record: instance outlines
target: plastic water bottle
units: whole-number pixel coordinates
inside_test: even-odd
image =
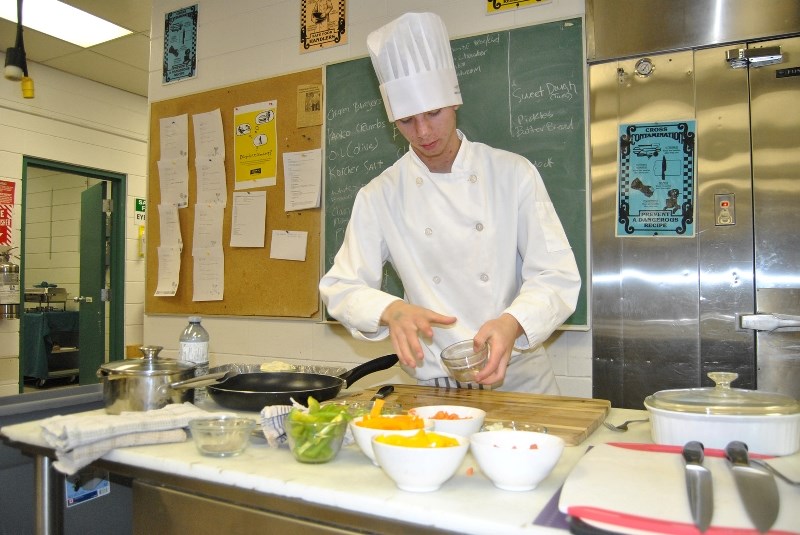
[[[186,361],[196,365],[195,373],[195,377],[207,374],[209,370],[209,334],[201,324],[201,317],[192,315],[189,319],[189,323],[182,333],[179,339],[180,345],[179,352],[180,360]],[[194,399],[195,403],[205,400],[208,396],[206,387],[194,388]]]

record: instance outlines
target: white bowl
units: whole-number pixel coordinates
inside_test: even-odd
[[[466,406],[446,405],[433,405],[431,406],[423,406],[410,409],[408,414],[414,414],[426,419],[430,419],[433,423],[433,430],[437,432],[452,433],[467,437],[476,432],[480,431],[486,415],[485,411],[480,409]],[[434,418],[435,415],[441,412],[458,416],[458,419],[448,419]]]
[[[560,458],[565,446],[564,441],[558,436],[526,431],[501,430],[476,433],[470,436],[470,450],[480,469],[492,482],[497,488],[513,491],[525,491],[533,489],[550,474]]]
[[[429,492],[437,490],[454,475],[461,465],[469,449],[469,440],[465,437],[456,434],[442,433],[437,434],[458,440],[458,446],[438,447],[411,447],[388,444],[376,441],[377,435],[372,437],[372,445],[379,465],[382,469],[395,483],[399,489],[414,492]]]
[[[377,435],[384,434],[397,434],[407,436],[415,435],[421,429],[399,430],[375,429],[361,426],[357,424],[362,421],[364,417],[360,416],[353,419],[349,424],[351,431],[356,443],[363,453],[371,460],[373,464],[378,465],[372,446],[372,438]],[[433,430],[433,423],[429,420],[423,420],[424,430]],[[398,415],[382,415],[385,417],[393,417]]]

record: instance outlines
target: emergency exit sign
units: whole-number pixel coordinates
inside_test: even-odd
[[[139,225],[145,224],[146,220],[146,199],[142,198],[135,198],[135,223]]]

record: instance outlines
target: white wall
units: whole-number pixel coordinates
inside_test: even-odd
[[[140,344],[143,339],[144,261],[137,254],[132,197],[146,197],[148,106],[145,98],[77,77],[28,61],[29,72],[35,83],[35,99],[22,99],[20,83],[0,79],[0,178],[16,182],[12,239],[15,246],[20,246],[22,156],[29,156],[125,174],[127,178],[126,274],[125,344]],[[18,390],[19,320],[0,320],[0,395],[16,394]]]
[[[165,13],[187,6],[183,0],[154,0],[151,40],[149,99],[154,102],[298,71],[367,55],[366,35],[401,14],[410,11],[434,11],[444,18],[452,38],[584,15],[584,0],[554,0],[549,4],[489,15],[485,13],[486,0],[348,0],[348,44],[306,54],[299,54],[299,0],[195,0],[199,7],[197,77],[167,85],[161,84]],[[210,333],[211,366],[231,362],[259,362],[275,359],[304,362],[328,362],[350,368],[368,358],[393,352],[389,342],[372,343],[356,342],[339,326],[310,321],[220,317],[207,317],[202,321]],[[556,334],[548,344],[562,394],[591,398],[591,335],[587,332],[568,331]],[[185,316],[144,316],[145,343],[164,346],[163,356],[176,356],[179,335],[186,322]],[[359,387],[386,381],[412,381],[401,370],[370,376],[358,382]],[[253,288],[253,298],[258,298],[258,288]]]

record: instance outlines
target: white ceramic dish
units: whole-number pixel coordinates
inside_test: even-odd
[[[729,442],[738,440],[747,444],[750,452],[759,454],[780,456],[792,454],[800,450],[800,414],[782,415],[720,415],[676,412],[660,409],[650,406],[645,401],[645,406],[650,414],[651,432],[653,443],[669,445],[683,445],[692,440],[700,441],[707,448],[724,449]]]
[[[501,430],[476,433],[470,437],[470,450],[482,472],[498,489],[514,491],[525,491],[533,489],[550,474],[562,455],[565,445],[564,441],[558,436],[526,431]]]
[[[656,444],[683,445],[692,440],[701,441],[706,448],[724,449],[729,442],[736,440],[745,442],[750,452],[769,455],[788,455],[800,450],[800,403],[793,398],[778,393],[732,388],[731,384],[739,377],[734,372],[709,372],[707,376],[717,384],[713,388],[706,387],[658,391],[644,400],[644,406],[650,412],[651,434]]]
[[[461,465],[469,449],[469,440],[459,435],[437,432],[437,434],[458,440],[458,446],[438,447],[411,447],[386,444],[375,440],[378,435],[373,436],[372,444],[378,464],[382,469],[395,483],[399,489],[414,492],[431,492],[437,490],[454,475]]]
[[[437,432],[452,433],[467,437],[476,432],[480,431],[485,419],[486,412],[480,409],[466,406],[446,405],[433,405],[429,406],[416,407],[409,410],[409,414],[414,414],[426,419],[430,419],[433,423],[433,430]],[[456,419],[442,419],[434,418],[435,415],[441,412],[460,417]]]
[[[363,453],[371,460],[373,464],[378,465],[372,446],[372,438],[377,435],[382,434],[397,434],[405,436],[410,436],[414,435],[420,431],[420,429],[400,430],[375,429],[361,426],[357,424],[363,420],[363,415],[353,419],[349,424],[354,440]],[[433,423],[429,420],[423,420],[424,429],[429,431],[433,429]],[[387,417],[391,417],[395,415],[384,415]]]

